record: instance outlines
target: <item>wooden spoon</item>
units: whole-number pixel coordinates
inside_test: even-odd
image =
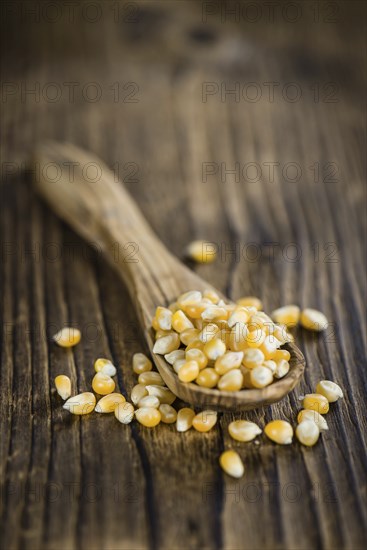
[[[250,389],[234,392],[203,388],[193,383],[182,383],[172,368],[162,356],[153,354],[154,336],[151,324],[157,305],[166,305],[188,290],[203,290],[213,287],[189,269],[170,253],[153,232],[132,198],[103,162],[90,154],[70,144],[47,142],[36,149],[35,161],[39,163],[38,175],[35,182],[38,190],[58,215],[91,244],[95,244],[121,276],[128,288],[156,366],[163,379],[172,392],[184,401],[196,406],[221,410],[244,410],[258,407],[278,401],[294,388],[300,379],[305,368],[305,360],[299,349],[293,344],[286,345],[291,354],[289,374],[264,389]]]

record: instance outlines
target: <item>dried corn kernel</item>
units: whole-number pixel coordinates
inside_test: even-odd
[[[199,386],[209,388],[214,388],[217,384],[219,379],[219,375],[215,370],[214,368],[207,367],[200,371],[198,376],[195,381]]]
[[[179,378],[181,382],[191,382],[197,378],[199,374],[200,371],[198,363],[195,361],[186,361],[179,370],[178,375]]]
[[[206,289],[203,293],[203,298],[206,299],[210,300],[212,303],[217,304],[220,299],[219,295],[213,290],[211,289]]]
[[[178,432],[185,432],[189,430],[192,426],[193,420],[195,416],[195,412],[193,409],[185,407],[185,408],[180,409],[177,414],[176,428]]]
[[[186,346],[190,344],[192,342],[198,339],[199,333],[200,335],[200,330],[195,328],[189,328],[191,329],[187,329],[182,332],[181,331],[180,338],[181,342]]]
[[[176,411],[171,405],[167,404],[163,404],[159,406],[159,411],[161,414],[161,421],[168,424],[175,423],[177,419],[177,413]]]
[[[173,365],[173,368],[177,375],[179,372],[179,371],[182,367],[187,362],[186,359],[179,359],[175,361]]]
[[[327,329],[328,325],[328,321],[326,316],[321,312],[317,310],[309,308],[307,308],[301,311],[300,322],[303,327],[309,330],[314,331],[322,331]]]
[[[164,336],[156,341],[153,348],[153,353],[164,355],[178,349],[180,345],[180,336],[176,333],[172,333],[167,336]]]
[[[265,366],[261,365],[256,367],[252,369],[250,373],[250,377],[251,383],[254,388],[263,388],[267,386],[272,383],[273,379],[273,374],[271,370]]]
[[[215,367],[214,367],[216,371],[219,375],[223,375],[232,369],[239,368],[242,362],[243,358],[243,351],[237,352],[229,351],[231,352],[227,352],[215,361]]]
[[[300,308],[295,305],[288,305],[277,309],[272,312],[271,316],[274,322],[282,324],[288,327],[293,327],[297,325],[299,321],[300,315]]]
[[[255,329],[247,334],[245,339],[246,341],[247,346],[251,348],[259,348],[264,341],[266,337],[266,332],[261,329]]]
[[[201,320],[202,322],[201,316],[202,314],[208,306],[207,302],[202,301],[197,303],[184,306],[183,307],[184,311],[188,317],[189,317],[193,320]]]
[[[151,371],[149,372],[144,372],[139,375],[138,379],[138,383],[144,385],[144,386],[151,385],[157,385],[164,386],[165,384],[161,376],[158,372]]]
[[[173,350],[175,351],[169,353],[164,356],[166,361],[170,364],[173,365],[176,360],[181,359],[185,359],[185,351],[181,349],[177,349],[179,350]]]
[[[172,327],[176,332],[180,333],[188,329],[190,329],[195,328],[193,324],[190,320],[185,314],[182,310],[178,310],[173,314],[172,319]]]
[[[241,478],[244,473],[244,466],[242,461],[240,457],[236,451],[232,450],[227,450],[222,453],[219,460],[221,467],[226,473],[232,477],[237,478]]]
[[[187,346],[186,347],[186,352],[192,349],[196,349],[203,350],[204,346],[204,344],[201,340],[197,339],[195,340],[194,340]]]
[[[243,351],[247,346],[246,338],[249,332],[247,324],[239,322],[232,327],[229,337],[230,347],[232,351]]]
[[[192,290],[184,293],[177,298],[177,305],[181,308],[182,308],[188,305],[192,305],[202,301],[202,294],[201,292],[196,290]]]
[[[146,427],[152,428],[156,426],[160,423],[161,419],[161,414],[157,408],[142,407],[135,411],[135,416],[139,423]]]
[[[310,420],[314,422],[318,427],[320,431],[324,431],[328,430],[328,426],[327,422],[323,416],[321,415],[316,411],[307,409],[304,409],[299,412],[297,419],[297,422],[300,423],[306,420]]]
[[[291,355],[289,351],[284,349],[277,349],[274,354],[273,359],[276,363],[277,362],[281,360],[289,361],[291,357]]]
[[[264,362],[265,358],[265,357],[262,351],[256,348],[250,348],[252,349],[248,349],[244,350],[244,353],[242,362],[244,366],[250,369],[257,367],[255,366],[259,366]]]
[[[174,334],[175,333],[171,330],[163,330],[159,328],[160,329],[157,329],[154,336],[156,341],[157,340],[160,339],[160,338]]]
[[[216,338],[214,338],[205,344],[203,350],[205,354],[209,359],[214,360],[215,360],[226,352],[226,346],[220,339]]]
[[[207,343],[212,340],[216,336],[220,329],[217,325],[213,323],[209,323],[208,325],[204,326],[198,337],[203,343]]]
[[[152,369],[152,363],[148,357],[143,353],[135,353],[132,360],[133,370],[136,374],[140,375],[141,373],[151,371]]]
[[[288,374],[290,367],[289,362],[283,359],[281,360],[276,362],[276,369],[274,373],[274,377],[278,379],[282,378]]]
[[[293,342],[295,340],[294,339],[293,335],[289,333],[286,326],[284,325],[274,325],[272,332],[272,334],[282,345],[289,342]]]
[[[69,377],[65,375],[58,375],[55,379],[55,385],[57,393],[58,393],[63,400],[65,400],[69,398],[71,394],[71,381]]]
[[[81,333],[78,329],[69,327],[65,327],[59,331],[53,336],[53,340],[61,347],[71,347],[76,345],[80,342],[81,338]]]
[[[137,404],[138,408],[159,408],[160,404],[159,398],[153,395],[148,395],[143,397],[142,397]]]
[[[327,399],[324,395],[318,394],[306,394],[303,399],[303,409],[314,410],[321,414],[326,414],[329,410],[329,403]]]
[[[158,327],[163,330],[171,330],[172,324],[172,319],[173,315],[171,311],[167,308],[159,306],[156,309],[155,317]]]
[[[216,259],[217,253],[216,245],[214,243],[203,240],[197,240],[192,242],[187,246],[186,251],[186,256],[192,260],[198,263],[211,263]]]
[[[99,413],[112,413],[119,404],[125,403],[126,399],[122,394],[116,393],[110,393],[112,394],[106,395],[99,400],[94,410]]]
[[[218,389],[222,391],[238,391],[242,388],[243,380],[243,376],[241,370],[237,368],[229,371],[220,378],[217,385]]]
[[[265,425],[264,431],[268,438],[276,443],[284,445],[291,444],[293,436],[293,429],[291,425],[287,422],[282,420],[274,420]]]
[[[240,322],[243,323],[247,323],[250,317],[250,316],[249,312],[245,309],[241,307],[237,307],[231,314],[228,319],[228,325],[231,329],[236,323]]]
[[[263,353],[265,357],[266,361],[268,359],[272,359],[277,349],[281,345],[279,341],[273,336],[266,336],[263,342],[259,348]]]
[[[92,381],[92,387],[94,392],[101,395],[105,395],[109,394],[113,392],[115,388],[115,382],[110,376],[106,375],[101,372],[97,372],[94,377]]]
[[[236,420],[238,421],[233,421],[229,424],[228,429],[230,436],[237,441],[246,442],[252,441],[256,436],[262,433],[262,430],[254,423],[249,421],[243,420]]]
[[[170,405],[175,401],[176,397],[167,387],[156,385],[148,385],[147,384],[146,389],[147,390],[149,395],[151,395],[156,396],[159,400],[161,404],[166,404]]]
[[[263,307],[260,299],[256,297],[252,296],[246,296],[248,297],[243,297],[237,300],[236,302],[239,306],[256,308],[256,310],[262,310]]]
[[[206,410],[201,412],[194,416],[192,423],[192,425],[197,431],[202,432],[207,432],[213,428],[217,421],[217,412],[210,410]]]
[[[201,318],[206,321],[211,321],[226,320],[228,317],[228,313],[227,311],[224,307],[220,307],[215,305],[211,305],[205,309],[201,314]]]
[[[315,422],[308,420],[304,420],[299,423],[296,429],[296,436],[300,443],[306,446],[311,446],[315,445],[318,440],[320,433],[319,429]]]
[[[343,394],[342,390],[339,385],[331,381],[326,380],[322,380],[317,384],[316,391],[319,394],[325,396],[329,403],[336,402],[339,398],[343,398]]]
[[[82,415],[91,413],[94,409],[96,403],[96,399],[93,393],[89,392],[85,392],[72,397],[71,397],[64,403],[63,408],[67,410],[71,413],[77,415]]]
[[[144,397],[148,395],[148,391],[145,385],[138,383],[140,384],[135,385],[132,389],[130,397],[134,405],[137,405],[140,400]]]
[[[124,424],[129,424],[133,419],[135,410],[132,404],[126,402],[120,404],[115,408],[114,413],[118,421]]]
[[[202,350],[195,348],[191,348],[193,349],[188,350],[185,355],[187,361],[192,361],[192,360],[197,362],[200,370],[204,369],[207,365],[208,363],[208,359],[204,352]]]
[[[109,364],[112,364],[111,360],[104,358],[98,358],[94,363],[94,369],[96,372],[100,372],[103,368],[104,367]]]
[[[267,368],[275,375],[274,373],[276,372],[277,365],[274,360],[267,360],[263,362],[262,366],[266,367]]]

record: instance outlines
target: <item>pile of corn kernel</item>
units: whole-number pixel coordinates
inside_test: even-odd
[[[287,351],[279,349],[281,343],[293,340],[286,329],[299,323],[311,330],[320,330],[320,326],[326,328],[327,320],[323,314],[314,310],[297,311],[296,306],[286,306],[272,313],[272,319],[261,312],[261,301],[253,297],[243,298],[235,304],[225,304],[209,289],[202,296],[193,291],[180,296],[176,303],[167,308],[158,308],[152,325],[158,335],[154,348],[156,353],[163,353],[178,375],[186,364],[195,363],[196,377],[186,381],[194,381],[205,387],[216,387],[230,391],[244,387],[262,387],[246,380],[245,369],[252,373],[258,366],[268,370],[274,377],[279,364],[288,363]],[[130,402],[120,393],[115,392],[115,382],[113,378],[118,372],[110,359],[98,358],[94,364],[95,373],[91,383],[93,392],[85,392],[72,396],[72,385],[69,376],[60,375],[55,378],[56,391],[65,402],[63,407],[72,414],[83,415],[93,412],[102,413],[113,413],[120,423],[129,424],[134,418],[145,427],[153,428],[160,423],[175,424],[177,432],[186,432],[192,428],[200,432],[208,432],[215,426],[218,416],[216,411],[206,410],[196,413],[190,406],[176,410],[172,405],[176,397],[165,385],[159,373],[153,370],[153,363],[144,353],[135,353],[132,359],[132,368],[138,379],[130,394]],[[295,435],[299,442],[308,447],[316,444],[322,431],[329,430],[324,416],[329,410],[329,404],[343,397],[342,389],[332,381],[322,380],[316,385],[316,392],[301,397],[303,409],[298,414]],[[292,425],[286,421],[275,418],[264,427],[264,434],[276,444],[287,445],[293,443],[294,431]],[[245,420],[235,420],[228,425],[229,436],[237,442],[251,442],[263,431],[256,423]],[[240,479],[246,470],[238,452],[230,449],[223,452],[219,459],[220,466],[230,476]],[[81,340],[80,330],[65,327],[54,336],[54,342],[63,347],[72,347]],[[244,377],[240,384],[218,384],[230,371],[237,371]],[[254,318],[260,325],[260,346],[254,347],[255,339],[247,336],[252,332],[248,326]],[[246,327],[243,338],[231,338],[233,328],[239,323]],[[212,337],[201,339],[208,325],[214,325]],[[264,343],[269,336],[277,340],[276,346],[270,348]],[[210,375],[200,378],[200,374],[210,371]],[[262,359],[261,365],[256,362],[256,355]],[[249,363],[249,357],[255,357],[254,363]],[[271,362],[275,363],[275,367],[266,366]],[[180,349],[182,343],[187,349]],[[189,327],[186,319],[193,325]],[[161,347],[156,351],[159,341]]]

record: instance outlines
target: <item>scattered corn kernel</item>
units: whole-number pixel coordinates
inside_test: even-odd
[[[178,310],[173,314],[172,319],[172,327],[176,332],[180,333],[188,329],[193,329],[194,327],[193,323],[192,322],[185,314],[182,310]]]
[[[99,413],[113,413],[118,404],[125,403],[126,399],[122,394],[116,393],[113,393],[106,395],[99,400],[94,410]]]
[[[220,377],[218,373],[216,372],[214,368],[207,367],[200,371],[198,376],[195,381],[199,386],[209,388],[214,388],[217,384]]]
[[[67,410],[71,413],[77,415],[83,415],[91,413],[95,409],[96,399],[93,393],[89,392],[85,392],[72,397],[71,397],[64,403],[63,408]]]
[[[327,399],[324,395],[318,394],[306,394],[303,399],[303,408],[305,409],[314,410],[320,414],[326,414],[329,410],[329,403]]]
[[[237,300],[236,302],[239,306],[256,308],[256,310],[262,310],[263,306],[261,301],[259,298],[252,296],[246,296],[248,297],[243,297]]]
[[[181,382],[191,382],[197,378],[199,374],[200,371],[198,363],[195,361],[186,361],[179,370],[178,375],[179,378]]]
[[[140,375],[141,373],[151,371],[152,369],[152,363],[150,360],[145,354],[141,353],[135,353],[133,356],[132,362],[133,366],[133,370],[136,374]]]
[[[132,404],[130,403],[125,402],[118,405],[117,406],[114,411],[115,416],[119,422],[123,423],[124,424],[129,424],[133,419],[135,410]]]
[[[306,420],[310,420],[314,422],[318,427],[320,431],[324,431],[328,430],[328,426],[327,422],[323,416],[321,415],[316,411],[307,409],[304,409],[299,412],[297,419],[297,422],[300,423]]]
[[[214,360],[215,360],[226,352],[226,345],[221,340],[217,338],[213,338],[213,339],[206,343],[203,350],[205,354],[209,359]]]
[[[192,260],[198,263],[211,263],[216,259],[217,253],[216,245],[214,243],[203,240],[197,240],[192,242],[187,246],[186,251],[186,256]]]
[[[160,411],[156,408],[143,407],[135,410],[135,416],[139,423],[146,427],[152,428],[156,426],[160,423],[161,419],[161,415]]]
[[[306,329],[319,332],[327,329],[328,325],[328,321],[326,316],[321,312],[317,310],[309,308],[307,308],[301,311],[300,322],[302,326]]]
[[[102,373],[112,377],[116,375],[117,374],[117,370],[115,366],[111,363],[108,363],[104,365],[100,371]]]
[[[272,383],[273,379],[273,374],[271,370],[265,366],[261,365],[256,367],[252,369],[250,373],[250,377],[251,383],[254,388],[263,388],[267,386]]]
[[[172,324],[172,318],[173,316],[172,311],[167,308],[159,306],[156,310],[155,316],[156,322],[159,328],[166,331],[171,330]]]
[[[161,421],[168,424],[175,423],[177,419],[177,413],[176,411],[171,405],[167,404],[161,404],[159,408],[159,412],[161,413]]]
[[[306,446],[311,446],[315,445],[318,440],[320,433],[320,431],[316,423],[310,420],[304,420],[299,423],[296,429],[296,436],[300,443]]]
[[[153,352],[157,354],[164,355],[178,349],[180,345],[180,338],[177,333],[173,333],[166,336],[164,336],[156,341],[153,348]]]
[[[236,368],[229,371],[220,377],[217,385],[219,390],[224,391],[238,391],[242,388],[243,382],[243,375],[240,369]]]
[[[151,371],[149,372],[144,372],[139,375],[138,379],[138,383],[144,385],[144,386],[151,385],[157,385],[164,386],[165,384],[161,376],[158,372]]]
[[[286,325],[288,327],[293,327],[297,325],[299,321],[300,317],[300,308],[295,305],[288,305],[279,308],[273,311],[271,315],[272,318],[275,323]]]
[[[232,477],[237,478],[241,478],[244,473],[244,466],[242,461],[240,457],[236,451],[232,450],[227,450],[222,453],[219,460],[221,467],[226,473]]]
[[[159,408],[160,404],[159,398],[153,395],[148,395],[143,397],[142,397],[137,404],[138,408]]]
[[[276,443],[284,445],[291,444],[293,437],[293,429],[289,422],[281,420],[274,420],[265,425],[264,431],[268,438]]]
[[[153,395],[157,397],[159,400],[161,404],[166,404],[170,405],[175,401],[176,397],[167,387],[156,385],[148,385],[147,384],[146,389],[147,390],[149,395]]]
[[[217,421],[217,413],[212,410],[206,410],[201,412],[194,416],[192,423],[192,425],[197,431],[202,432],[207,432],[213,428]]]
[[[144,397],[148,395],[148,391],[145,385],[139,383],[139,384],[135,385],[132,389],[130,397],[134,405],[137,405],[140,400]]]
[[[250,348],[252,349],[248,349],[244,350],[243,358],[242,362],[244,366],[250,369],[254,368],[257,366],[261,366],[265,359],[265,357],[262,351],[256,348]]]
[[[248,421],[244,420],[236,420],[238,421],[233,421],[229,424],[228,429],[230,436],[237,441],[246,442],[252,441],[256,436],[262,433],[262,430],[253,422]]]
[[[322,380],[317,384],[316,391],[319,394],[325,396],[329,403],[336,402],[339,398],[343,398],[343,392],[339,385],[331,381],[326,380]]]
[[[100,372],[106,365],[111,364],[111,360],[104,358],[98,358],[94,363],[94,369],[96,372]]]
[[[68,399],[71,395],[71,381],[69,377],[65,375],[58,375],[55,379],[55,384],[56,390],[60,397],[64,400]]]
[[[53,336],[53,340],[61,347],[71,347],[76,345],[80,342],[81,338],[81,333],[78,329],[69,327],[65,327],[59,331]]]
[[[176,428],[178,432],[185,432],[189,430],[192,426],[194,417],[195,417],[195,412],[194,410],[190,408],[184,407],[178,411],[177,415]]]
[[[94,392],[101,395],[105,395],[109,394],[113,392],[115,388],[115,382],[110,376],[106,375],[101,372],[97,372],[94,377],[92,381],[92,387]]]

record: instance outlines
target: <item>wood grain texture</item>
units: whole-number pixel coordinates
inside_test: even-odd
[[[0,404],[1,547],[5,550],[79,548],[220,549],[360,549],[366,537],[366,482],[365,257],[363,248],[365,227],[365,108],[363,97],[365,86],[365,5],[360,2],[337,2],[336,22],[330,21],[329,3],[319,2],[320,18],[315,23],[313,10],[303,1],[301,19],[291,24],[280,15],[274,24],[263,14],[257,22],[222,20],[220,12],[203,22],[200,2],[164,2],[139,2],[136,22],[129,22],[123,3],[118,19],[109,2],[102,3],[102,17],[93,24],[77,9],[75,22],[69,22],[64,12],[53,24],[43,15],[34,22],[27,1],[25,16],[17,8],[3,13],[1,34],[3,48],[2,81],[11,84],[1,105],[2,233],[0,312],[2,326]],[[150,432],[135,423],[125,429],[112,418],[72,418],[64,413],[51,385],[55,374],[69,373],[77,390],[88,389],[96,356],[110,356],[118,367],[118,388],[127,395],[136,380],[129,369],[132,353],[147,350],[126,289],[96,249],[89,248],[34,195],[24,165],[38,140],[68,140],[95,153],[116,170],[161,240],[177,257],[193,238],[209,238],[218,244],[220,255],[217,264],[198,266],[194,271],[233,298],[252,293],[261,297],[267,311],[288,302],[322,309],[331,321],[331,330],[317,337],[299,330],[296,339],[308,362],[303,383],[279,404],[240,415],[262,425],[273,417],[295,420],[299,396],[309,390],[323,377],[335,380],[344,388],[345,400],[332,406],[327,418],[330,429],[312,450],[295,444],[281,449],[260,436],[258,444],[240,445],[228,439],[227,425],[237,415],[223,414],[217,427],[204,438],[195,433],[179,434],[169,425]],[[237,449],[245,461],[246,475],[240,482],[229,479],[218,469],[219,452],[230,446]],[[70,354],[52,345],[48,336],[66,322],[82,328],[84,339]],[[228,87],[256,82],[264,95],[256,102],[219,95],[222,82]],[[275,91],[274,102],[267,99],[265,82],[298,84],[303,93],[299,101],[291,102]],[[259,180],[224,173],[238,162],[241,170],[248,163],[259,163],[262,172]],[[93,103],[82,96],[82,86],[97,81],[103,96]],[[281,173],[290,161],[303,171],[297,182]],[[49,100],[45,84],[58,83],[63,95],[57,102]],[[219,92],[202,101],[203,86],[207,82],[218,84]],[[75,98],[70,100],[65,82],[77,82]],[[278,162],[273,183],[269,182],[268,162]],[[39,101],[21,87],[36,88],[40,86]],[[115,102],[113,84],[121,82],[119,101]],[[129,103],[125,96],[133,91],[137,102]],[[216,173],[202,177],[206,166]],[[323,88],[329,81],[338,87]]]

